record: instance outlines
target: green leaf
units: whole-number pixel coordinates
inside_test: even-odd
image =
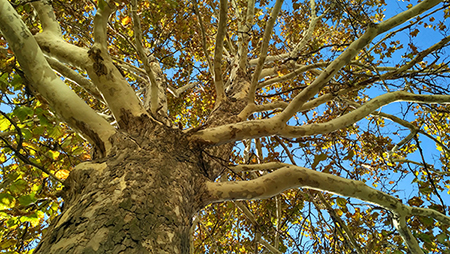
[[[25,190],[27,186],[27,182],[21,179],[18,180],[11,184],[10,188],[9,188],[12,193],[16,194],[20,193]]]
[[[336,197],[336,202],[338,206],[342,208],[346,208],[347,200],[343,198],[339,197],[337,199]]]
[[[422,241],[430,243],[432,242],[431,237],[431,236],[427,234],[422,233],[418,235],[418,239],[419,237]]]
[[[1,91],[5,91],[7,89],[8,85],[8,83],[6,79],[2,76],[0,76],[0,87]]]
[[[26,216],[22,216],[20,219],[21,222],[30,222],[32,225],[34,227],[38,225],[40,221],[40,216],[39,218],[38,212],[40,212],[41,211],[36,211],[36,212]]]
[[[28,140],[32,138],[32,134],[30,130],[28,129],[23,128],[21,129],[24,139],[27,140]]]
[[[33,203],[37,200],[34,196],[34,194],[30,194],[28,195],[22,196],[18,198],[20,205],[25,206],[27,206]]]
[[[18,224],[18,222],[19,222],[17,217],[13,217],[9,219],[6,224],[7,224],[8,227],[12,228],[14,226]]]
[[[13,207],[15,202],[14,202],[15,200],[13,196],[9,194],[5,193],[0,193],[0,210],[8,209]]]
[[[38,114],[37,116],[40,121],[41,125],[45,126],[49,126],[49,127],[53,126],[44,115],[42,115]]]
[[[17,241],[13,239],[7,239],[9,240],[2,241],[0,245],[0,249],[7,249],[13,247],[15,245]]]
[[[34,113],[33,109],[30,108],[25,106],[21,106],[23,107],[18,107],[14,109],[13,113],[18,117],[21,122],[23,122],[28,116],[32,116]]]
[[[442,233],[440,233],[440,234],[436,236],[437,241],[443,244],[445,244],[448,238],[448,236],[446,234]]]
[[[48,152],[49,157],[50,157],[54,160],[56,160],[60,154],[58,151],[54,151],[50,150]]]
[[[59,126],[58,125],[54,126],[55,127],[49,129],[48,131],[49,133],[48,132],[49,137],[56,139],[60,138],[63,134],[62,128]]]
[[[428,217],[419,217],[419,220],[426,226],[430,226],[434,224],[434,220],[432,218]]]
[[[22,77],[21,79],[20,75],[14,75],[14,77],[12,81],[11,82],[12,87],[13,85],[14,90],[20,90],[22,87],[23,82],[22,81]]]
[[[35,128],[33,128],[33,134],[40,136],[41,135],[45,132],[46,128],[45,126],[38,126]]]

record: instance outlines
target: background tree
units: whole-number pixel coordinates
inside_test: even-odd
[[[45,253],[307,253],[450,253],[448,205],[449,178],[449,72],[447,51],[450,39],[447,26],[450,9],[447,1],[427,0],[402,6],[380,0],[294,1],[139,1],[0,1],[1,61],[0,159],[2,164],[0,203],[2,251]]]

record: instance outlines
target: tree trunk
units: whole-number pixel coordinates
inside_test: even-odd
[[[79,164],[66,181],[63,192],[64,204],[62,213],[49,227],[35,253],[128,253],[189,253],[189,232],[192,216],[204,206],[201,194],[206,177],[201,149],[187,140],[186,135],[179,130],[147,122],[134,131],[133,137],[122,134],[114,136],[114,148],[112,153],[105,159]]]
[[[205,125],[187,132],[171,128],[145,116],[133,117],[125,111],[119,124],[127,132],[120,132],[109,139],[113,146],[112,151],[107,157],[78,165],[64,183],[65,186],[61,194],[64,200],[62,214],[51,224],[34,253],[68,254],[73,253],[189,253],[189,233],[193,215],[206,205],[204,196],[205,182],[216,179],[224,170],[229,161],[234,144],[230,143],[219,146],[208,147],[209,144],[191,142],[188,137],[197,130],[241,121],[238,115],[245,106],[245,101],[239,98],[224,99],[210,115]],[[101,156],[100,152],[93,155]]]

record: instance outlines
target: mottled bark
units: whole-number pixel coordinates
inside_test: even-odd
[[[49,227],[35,253],[140,253],[189,253],[189,232],[192,216],[204,205],[201,192],[205,177],[205,170],[199,146],[186,140],[187,135],[178,130],[155,124],[146,118],[134,119],[135,128],[133,136],[118,134],[112,138],[114,146],[109,156],[99,161],[83,163],[77,166],[66,181],[63,193],[64,204],[62,213]]]
[[[184,132],[167,126],[146,116],[134,117],[130,112],[122,112],[125,120],[122,125],[128,131],[116,134],[110,140],[113,146],[108,156],[98,160],[81,164],[76,167],[64,184],[62,195],[64,202],[62,214],[51,224],[35,252],[42,253],[189,253],[189,232],[193,215],[206,205],[205,191],[205,182],[217,178],[228,163],[234,143],[211,147],[207,143],[191,141],[190,137],[196,130]],[[231,98],[223,101],[212,113],[206,124],[205,128],[241,121],[238,115],[245,106],[243,101]]]

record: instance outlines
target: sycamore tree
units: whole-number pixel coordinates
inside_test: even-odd
[[[446,253],[450,253],[449,228],[450,141],[449,30],[450,5],[448,1],[431,0],[398,2],[380,0],[228,1],[120,0],[14,1],[0,0],[0,114],[1,183],[0,190],[1,253]]]

